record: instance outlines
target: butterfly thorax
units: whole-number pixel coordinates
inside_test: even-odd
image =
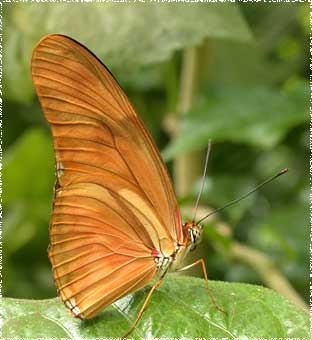
[[[162,276],[170,269],[170,271],[174,271],[182,265],[184,259],[190,251],[194,250],[201,240],[202,236],[202,225],[197,225],[193,222],[187,222],[182,225],[183,238],[183,242],[177,244],[175,251],[171,255],[165,256],[161,251],[156,251],[152,254],[155,256],[155,261],[159,275]]]
[[[186,222],[182,225],[183,239],[183,243],[179,245],[179,249],[176,254],[174,260],[170,269],[173,270],[180,269],[183,264],[184,260],[190,251],[194,250],[199,243],[201,242],[202,236],[202,226],[197,224],[193,222]]]

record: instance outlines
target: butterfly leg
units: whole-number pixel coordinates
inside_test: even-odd
[[[176,270],[176,272],[179,272],[187,270],[195,266],[200,264],[201,265],[205,280],[206,289],[207,289],[209,296],[214,306],[220,311],[224,313],[226,313],[222,308],[218,306],[213,296],[209,287],[208,281],[208,277],[206,268],[205,263],[203,259],[200,259],[191,264]]]
[[[135,320],[131,326],[128,330],[123,336],[122,339],[126,338],[133,330],[136,326],[142,315],[147,305],[147,304],[156,288],[160,285],[162,281],[164,276],[162,276],[153,286],[150,290],[144,301],[144,302]]]

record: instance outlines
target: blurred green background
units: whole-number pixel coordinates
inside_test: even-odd
[[[280,3],[276,4],[147,4],[65,4],[57,3],[27,4],[4,4],[4,114],[3,143],[4,151],[3,176],[4,296],[23,298],[45,298],[55,296],[56,292],[47,255],[48,233],[54,178],[53,152],[50,133],[35,95],[30,76],[30,59],[32,49],[42,36],[49,33],[61,33],[66,34],[86,45],[110,68],[141,115],[167,161],[184,215],[192,218],[188,209],[194,205],[199,186],[207,142],[210,137],[214,141],[205,188],[198,217],[209,209],[218,207],[243,193],[284,167],[290,167],[290,172],[264,188],[245,201],[220,213],[218,217],[207,221],[203,245],[192,256],[205,258],[210,279],[268,284],[257,261],[249,261],[234,253],[233,244],[239,244],[263,254],[304,299],[308,302],[308,248],[309,244],[308,217],[308,140],[309,104],[308,69],[309,4]]]

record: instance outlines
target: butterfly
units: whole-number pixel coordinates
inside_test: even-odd
[[[92,318],[101,310],[118,299],[147,285],[155,276],[159,278],[150,290],[136,319],[126,335],[132,331],[140,318],[150,297],[169,270],[177,269],[185,255],[201,240],[202,226],[193,222],[182,223],[176,197],[165,165],[156,146],[135,110],[114,77],[95,55],[78,42],[64,35],[54,34],[43,37],[34,49],[31,64],[32,79],[45,117],[51,128],[53,138],[56,169],[56,180],[50,229],[50,242],[48,254],[53,270],[53,275],[60,297],[73,315],[82,319]],[[179,270],[198,264],[202,266],[209,294],[207,275],[203,259]]]

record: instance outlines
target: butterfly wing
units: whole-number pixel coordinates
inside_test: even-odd
[[[41,105],[52,131],[55,152],[57,181],[50,232],[50,240],[49,257],[53,267],[54,278],[62,298],[75,314],[86,318],[91,317],[99,310],[122,296],[146,285],[156,273],[156,266],[151,252],[156,249],[167,255],[171,255],[175,250],[176,242],[182,242],[182,232],[178,208],[174,192],[165,166],[149,134],[117,82],[105,66],[87,49],[70,38],[60,35],[50,35],[43,38],[34,49],[32,60],[32,76]]]

